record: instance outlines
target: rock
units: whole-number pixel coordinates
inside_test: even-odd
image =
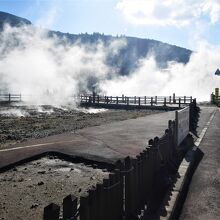
[[[79,188],[78,192],[81,192],[82,190],[83,189]]]
[[[91,179],[89,180],[95,180],[95,177],[93,176],[89,178]]]
[[[24,180],[24,179],[25,178],[21,177],[16,181],[21,182],[25,181]]]
[[[36,204],[32,204],[30,208],[31,209],[35,208],[39,206],[39,204],[35,203]]]
[[[44,185],[44,183],[45,182],[42,181],[38,182],[39,187],[40,185]]]
[[[47,172],[45,171],[38,171],[38,174],[45,174]]]

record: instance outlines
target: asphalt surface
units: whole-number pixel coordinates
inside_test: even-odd
[[[220,219],[220,112],[218,108],[210,124],[207,128],[205,135],[200,144],[199,147],[203,152],[204,156],[193,176],[189,189],[186,200],[184,204],[180,218],[182,220],[216,220]]]
[[[82,129],[75,132],[56,135],[40,139],[35,139],[14,145],[6,149],[0,150],[0,167],[2,167],[22,159],[41,153],[48,151],[58,151],[72,155],[79,156],[89,159],[103,162],[114,163],[116,160],[124,158],[129,155],[129,156],[134,157],[142,151],[147,145],[149,140],[157,136],[161,137],[168,126],[168,119],[174,119],[175,115],[174,111],[171,112],[166,112],[150,115],[144,117],[117,122],[113,122],[108,124],[92,127]]]
[[[113,122],[108,124],[92,127],[82,129],[75,132],[56,135],[40,139],[35,139],[14,145],[6,149],[0,150],[0,168],[9,164],[37,154],[49,151],[56,151],[97,161],[112,163],[127,156],[136,157],[147,145],[149,140],[157,136],[161,137],[168,126],[168,120],[173,120],[175,116],[175,111],[166,112],[150,115],[144,117],[117,122]],[[202,107],[199,123],[198,132],[202,129],[209,119],[215,108]]]

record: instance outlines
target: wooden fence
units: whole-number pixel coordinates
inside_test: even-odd
[[[128,157],[121,161],[117,161],[115,165],[116,169],[111,173],[110,173],[108,178],[103,180],[103,184],[97,184],[95,190],[89,190],[87,196],[81,197],[78,204],[77,198],[72,195],[68,195],[63,201],[63,214],[62,219],[98,220],[124,220],[135,219],[143,212],[146,214],[154,212],[157,208],[158,201],[161,195],[161,190],[167,187],[170,176],[174,174],[178,167],[178,163],[176,155],[176,150],[174,143],[175,121],[169,121],[169,127],[161,138],[157,137],[150,141],[146,149],[138,155],[135,159]],[[60,207],[57,205],[52,203],[44,209],[44,220],[56,220],[60,219]]]
[[[0,94],[0,102],[4,102],[8,103],[15,102],[21,102],[22,100],[21,94],[13,94],[10,93],[6,94]]]
[[[88,94],[84,95],[80,95],[80,101],[81,105],[92,106],[101,106],[105,105],[108,106],[112,105],[119,106],[135,106],[139,107],[154,106],[164,106],[175,105],[179,107],[180,109],[181,105],[186,105],[191,103],[193,99],[192,96],[188,97],[189,96],[176,96],[174,93],[173,96],[151,96],[153,97],[147,96],[134,96],[130,97],[122,95],[121,97],[119,96],[105,96],[93,94]]]
[[[126,157],[124,160],[120,160],[115,163],[115,170],[109,174],[109,177],[103,180],[103,184],[97,184],[95,189],[89,190],[87,196],[81,197],[79,201],[72,195],[68,195],[63,201],[63,213],[61,217],[60,207],[53,203],[44,208],[44,220],[70,219],[74,220],[78,219],[83,220],[121,220],[144,219],[156,212],[166,189],[171,183],[172,176],[176,173],[182,158],[179,157],[178,147],[176,145],[176,121],[168,121],[168,127],[165,131],[164,135],[160,138],[156,137],[153,139],[149,140],[148,146],[135,158]],[[190,121],[191,130],[195,128],[194,124],[195,122],[194,118],[198,116],[198,109],[195,100],[190,105],[190,117],[191,123]]]

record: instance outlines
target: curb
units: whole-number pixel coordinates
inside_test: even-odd
[[[211,116],[205,127],[203,129],[199,136],[201,136],[194,142],[194,146],[193,149],[189,150],[186,154],[179,167],[177,174],[178,175],[173,185],[171,186],[166,195],[163,203],[160,210],[160,215],[159,219],[162,220],[170,220],[179,219],[180,213],[185,201],[190,183],[193,175],[196,169],[204,155],[204,154],[199,148],[199,146],[213,118],[214,118],[215,112],[211,115]]]

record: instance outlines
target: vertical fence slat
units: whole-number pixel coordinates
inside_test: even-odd
[[[60,208],[60,206],[56,205],[58,204],[52,203],[51,204],[45,207],[44,209],[43,220],[59,220]]]
[[[70,195],[66,196],[63,200],[63,218],[64,220],[72,218],[76,215],[77,209],[77,199],[76,197],[72,195]]]
[[[90,220],[90,213],[89,204],[89,200],[88,196],[81,196],[80,199],[80,220]]]

